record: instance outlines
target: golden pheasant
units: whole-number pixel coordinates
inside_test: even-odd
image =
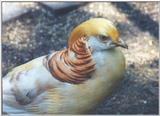
[[[123,78],[123,74],[125,69],[125,59],[123,53],[117,48],[118,46],[128,48],[125,42],[119,38],[119,33],[117,29],[114,24],[106,19],[102,18],[93,18],[82,23],[74,29],[71,33],[68,43],[68,47],[64,50],[58,51],[52,53],[35,59],[27,63],[22,65],[15,68],[10,72],[3,78],[3,111],[10,114],[19,113],[42,114],[80,114],[85,113],[96,107],[99,103],[103,101],[105,97],[109,95],[110,93]]]

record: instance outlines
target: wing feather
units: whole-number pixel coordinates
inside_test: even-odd
[[[55,84],[53,77],[44,65],[44,60],[46,57],[47,56],[42,56],[42,57],[35,59],[23,65],[17,67],[10,72],[4,77],[3,78],[3,111],[9,113],[13,113],[18,112],[16,113],[22,112],[26,112],[25,110],[27,106],[34,106],[34,104],[39,102],[43,100],[42,99],[44,95],[40,95],[44,92],[48,90],[47,89],[53,88],[54,82]]]

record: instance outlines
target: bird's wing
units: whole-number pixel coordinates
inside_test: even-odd
[[[50,73],[45,66],[44,61],[46,57],[47,56],[44,56],[37,58],[23,65],[17,67],[10,72],[4,77],[3,78],[3,108],[4,106],[3,110],[4,112],[8,112],[5,110],[9,109],[10,111],[14,110],[12,109],[12,107],[16,109],[24,109],[24,105],[25,106],[32,103],[39,95],[47,90],[47,89],[52,88],[53,84],[54,84],[53,79],[53,78]],[[21,111],[22,110],[17,110],[17,111]]]

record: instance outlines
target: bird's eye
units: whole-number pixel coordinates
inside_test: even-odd
[[[99,37],[101,41],[105,42],[109,40],[109,37],[103,36],[101,36]]]

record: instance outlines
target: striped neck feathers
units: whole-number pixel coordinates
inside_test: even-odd
[[[95,71],[95,63],[92,57],[91,51],[86,45],[87,40],[86,37],[81,37],[81,38],[77,40],[68,48],[61,51],[56,52],[49,61],[48,63],[50,71],[53,76],[54,77],[60,81],[75,84],[79,84],[87,80],[91,77],[92,72]]]

